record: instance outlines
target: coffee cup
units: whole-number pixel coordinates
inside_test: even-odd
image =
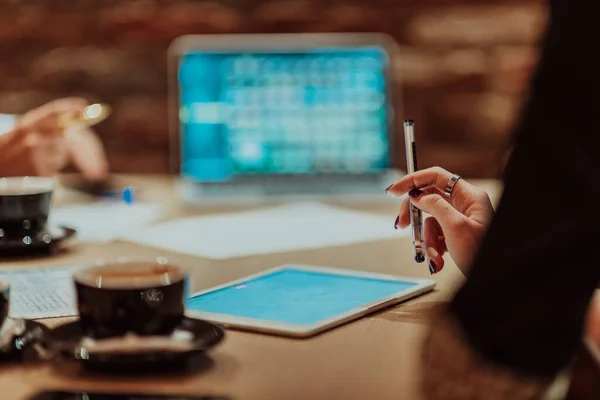
[[[27,237],[34,237],[44,228],[48,220],[54,183],[53,178],[33,177],[5,177],[0,179],[0,239],[17,239],[21,240]]]
[[[182,269],[170,263],[164,258],[149,261],[129,260],[120,260],[108,262],[100,262],[96,265],[78,270],[73,274],[81,326],[87,335],[97,339],[120,336],[130,333],[141,335],[168,335],[181,323],[184,316],[187,276]]]

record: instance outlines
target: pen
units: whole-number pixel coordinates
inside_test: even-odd
[[[412,237],[415,261],[420,264],[425,261],[423,234],[423,220],[422,211],[410,203],[410,218],[412,230]],[[407,172],[408,174],[412,174],[418,170],[414,129],[414,120],[404,120],[405,153],[406,151]]]
[[[61,127],[65,129],[75,126],[93,126],[103,121],[111,115],[111,109],[107,104],[95,103],[85,107],[80,115],[72,115],[68,113],[60,116],[58,122]]]
[[[94,183],[86,182],[77,182],[69,184],[67,182],[66,187],[88,195],[94,196],[98,200],[102,199],[111,200],[121,200],[128,204],[134,204],[137,193],[137,189],[135,187],[131,186],[120,187],[110,182],[104,181],[106,182],[98,182]]]
[[[99,197],[118,200],[123,200],[125,203],[130,205],[134,203],[134,187],[129,186],[119,190],[111,190],[105,191],[98,193]]]

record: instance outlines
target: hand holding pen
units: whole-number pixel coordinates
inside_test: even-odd
[[[444,254],[448,252],[461,271],[466,275],[479,249],[481,242],[494,215],[494,211],[489,197],[485,191],[474,186],[463,179],[457,179],[455,175],[439,167],[434,167],[408,174],[387,189],[387,193],[392,196],[409,195],[403,202],[395,224],[397,228],[407,228],[411,223],[411,205],[430,215],[423,223],[425,253],[428,259],[430,273],[434,274],[442,270],[444,266]],[[451,190],[447,191],[450,183],[453,182]]]
[[[105,179],[108,173],[108,165],[102,143],[89,127],[107,116],[106,109],[99,105],[89,105],[86,100],[78,98],[66,98],[53,101],[30,111],[17,118],[14,129],[0,136],[0,152],[3,156],[0,160],[0,176],[34,175],[39,176],[52,176],[59,172],[68,164],[73,164],[87,180],[94,181]]]

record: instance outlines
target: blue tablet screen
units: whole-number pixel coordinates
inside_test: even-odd
[[[312,324],[365,305],[416,285],[412,282],[392,281],[294,269],[281,270],[264,276],[189,299],[187,305],[188,309],[284,323],[299,324]]]

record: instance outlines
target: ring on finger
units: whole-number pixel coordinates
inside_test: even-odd
[[[449,180],[446,186],[444,194],[451,199],[453,191],[456,184],[461,177],[457,174],[453,174],[451,178]]]

